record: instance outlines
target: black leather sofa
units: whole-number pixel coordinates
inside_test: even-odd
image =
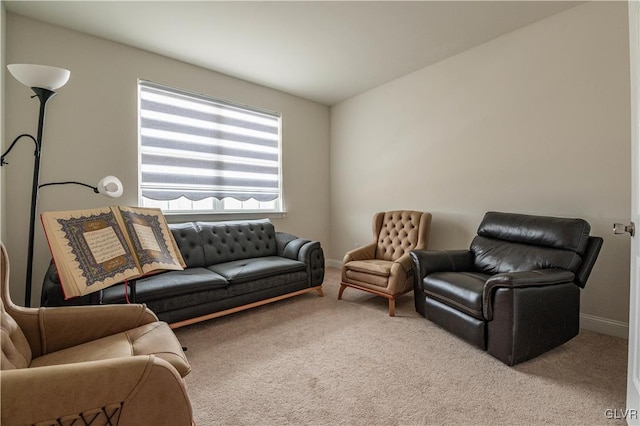
[[[160,319],[176,327],[220,316],[314,290],[322,296],[322,284],[324,276],[324,255],[320,242],[303,239],[286,233],[276,232],[272,223],[268,219],[247,221],[191,222],[169,225],[187,267],[181,271],[169,271],[139,279],[130,288],[132,301],[146,304]],[[55,266],[51,264],[44,280],[41,301],[41,306],[80,305],[126,303],[124,284],[118,284],[85,296],[64,300]]]
[[[415,310],[428,319],[509,365],[513,365],[532,358],[566,342],[579,333],[580,291],[586,283],[603,243],[602,238],[589,236],[591,226],[584,220],[494,212],[487,212],[468,250],[412,251],[411,255],[415,266],[414,285]]]

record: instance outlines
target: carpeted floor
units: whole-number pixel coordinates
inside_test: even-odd
[[[422,318],[414,312],[412,292],[397,300],[397,317],[388,317],[387,300],[348,288],[338,302],[339,270],[328,268],[324,284],[325,298],[311,293],[254,309],[175,330],[183,345],[188,347],[187,355],[193,371],[186,379],[197,425],[423,425],[438,424],[491,425],[546,424],[569,425],[605,425],[626,424],[622,419],[608,419],[606,414],[620,413],[625,404],[627,340],[585,331],[568,343],[533,360],[511,367],[507,366]]]

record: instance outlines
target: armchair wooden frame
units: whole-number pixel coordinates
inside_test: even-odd
[[[388,299],[389,316],[394,317],[396,313],[396,298],[401,296],[413,290],[413,266],[410,256],[411,249],[427,249],[432,214],[423,212],[407,210],[377,212],[372,219],[373,242],[365,246],[347,252],[343,260],[341,287],[338,294],[338,300],[342,300],[344,290],[348,287],[364,291]]]

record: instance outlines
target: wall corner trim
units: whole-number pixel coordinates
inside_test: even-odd
[[[629,329],[629,324],[622,322],[599,317],[581,313],[580,316],[580,328],[596,332],[626,339],[628,339]]]
[[[342,267],[342,261],[334,259],[327,259],[326,262],[326,266],[329,267],[339,269],[343,268]]]

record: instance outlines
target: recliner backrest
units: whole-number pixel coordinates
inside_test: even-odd
[[[32,353],[28,342],[24,334],[16,322],[6,311],[3,304],[0,302],[0,342],[2,350],[0,365],[0,369],[5,370],[23,368],[27,368],[31,362],[32,358]]]
[[[406,254],[415,249],[426,249],[431,215],[423,212],[402,210],[398,211],[379,212],[375,214],[373,220],[373,230],[374,236],[377,240],[376,259],[381,259],[390,261],[394,261]]]
[[[0,284],[2,287],[0,293],[0,343],[2,350],[0,365],[0,369],[4,370],[28,367],[31,362],[33,355],[30,345],[25,335],[19,325],[5,308],[5,304],[10,304],[9,293],[9,263],[7,254],[4,245],[0,243]]]
[[[577,272],[581,265],[589,237],[590,227],[589,223],[581,219],[548,217],[496,212],[487,212],[478,229],[478,234],[472,242],[470,250],[474,253],[475,270],[492,275],[499,273],[523,271],[536,269],[559,268]]]

